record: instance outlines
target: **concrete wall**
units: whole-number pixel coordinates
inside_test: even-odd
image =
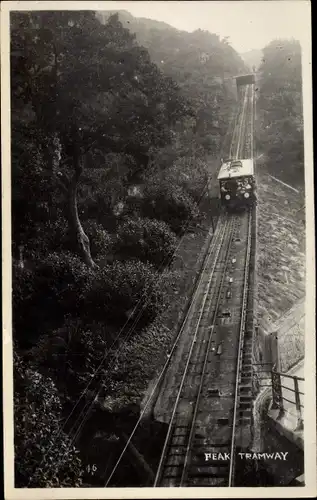
[[[274,362],[278,361],[280,372],[286,372],[303,358],[305,354],[305,303],[303,298],[285,314],[279,320],[275,322],[270,333],[272,350],[272,361]]]

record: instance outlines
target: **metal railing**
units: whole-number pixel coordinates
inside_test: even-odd
[[[279,410],[279,418],[285,417],[286,413],[289,418],[293,418],[296,422],[295,430],[303,430],[303,425],[304,391],[304,378],[280,372],[273,368],[271,372],[272,390],[272,409]]]

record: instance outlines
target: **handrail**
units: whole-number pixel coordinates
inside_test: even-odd
[[[288,378],[296,379],[300,381],[305,381],[305,379],[304,378],[293,375],[291,375],[281,372],[273,370],[272,370],[274,373],[275,374]]]
[[[303,430],[304,425],[302,415],[302,409],[305,406],[301,404],[301,396],[305,396],[299,389],[299,381],[304,381],[305,379],[301,377],[297,377],[296,375],[291,375],[276,371],[273,369],[271,370],[272,384],[272,409],[276,410],[277,408],[279,411],[279,417],[277,418],[282,418],[285,413],[289,411],[285,407],[284,402],[290,403],[296,407],[297,413],[297,423],[296,430]],[[282,377],[284,377],[293,380],[294,388],[282,385]],[[294,401],[287,398],[283,393],[283,389],[292,393],[296,396]]]

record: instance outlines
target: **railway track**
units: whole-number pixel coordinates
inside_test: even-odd
[[[254,95],[254,90],[252,85],[249,85],[247,89],[247,100],[245,109],[244,122],[242,126],[243,128],[243,132],[244,140],[242,144],[241,143],[240,156],[242,158],[253,158],[253,117]]]
[[[236,118],[236,125],[233,134],[230,149],[229,157],[234,159],[253,158],[253,142],[254,102],[254,90],[252,85],[247,85],[244,90],[240,101],[240,105],[238,108]]]
[[[238,159],[243,158],[245,139],[246,124],[248,120],[248,116],[250,97],[250,85],[247,85],[243,91],[237,111],[235,128],[233,132],[229,155],[230,158]]]
[[[154,486],[234,486],[237,452],[249,438],[249,430],[252,419],[252,386],[253,290],[250,284],[251,273],[250,265],[253,261],[254,216],[252,210],[236,215],[223,215],[208,254],[196,293],[193,312],[184,328],[189,339],[179,359],[174,361],[182,368],[173,381],[178,388],[174,398],[166,436],[155,480]],[[252,127],[252,86],[246,86],[237,115],[230,151],[238,159],[248,148],[248,134]]]
[[[187,355],[187,362],[181,378],[154,486],[208,486],[231,485],[233,481],[234,469],[233,461],[215,458],[214,454],[234,454],[236,443],[238,424],[251,418],[251,411],[244,406],[253,399],[248,387],[251,358],[251,334],[245,333],[245,327],[247,315],[249,264],[251,252],[251,233],[252,215],[250,211],[241,216],[228,217],[220,236],[219,249],[217,259],[209,274],[209,278],[206,284],[204,299],[198,318],[193,318],[195,330]],[[211,454],[210,460],[206,461],[205,453]]]

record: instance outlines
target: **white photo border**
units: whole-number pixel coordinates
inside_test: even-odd
[[[289,3],[302,3],[302,16],[296,20],[302,26],[303,34],[301,41],[302,51],[302,77],[304,128],[306,220],[306,295],[305,358],[305,402],[304,407],[305,437],[304,441],[305,467],[305,487],[261,487],[229,488],[225,487],[211,488],[89,488],[56,488],[30,489],[14,487],[13,410],[13,356],[11,294],[12,287],[11,226],[10,111],[10,11],[50,10],[101,10],[114,9],[113,4],[118,2],[31,1],[19,2],[8,1],[1,4],[1,89],[2,193],[2,262],[3,332],[3,404],[4,438],[4,474],[5,496],[6,500],[49,499],[82,499],[175,498],[274,498],[283,497],[291,498],[316,496],[316,416],[315,377],[316,369],[315,344],[315,303],[314,188],[312,122],[312,66],[311,43],[311,9],[310,2],[305,0],[271,0],[270,3],[280,4],[281,13],[280,17],[281,21]],[[199,9],[199,3],[206,3],[197,0],[195,8]],[[268,2],[252,0],[258,4]],[[149,1],[149,10],[152,3],[162,3]],[[181,4],[186,2],[180,1],[175,3]],[[213,2],[221,4],[229,2]],[[243,0],[245,4],[250,2]]]

